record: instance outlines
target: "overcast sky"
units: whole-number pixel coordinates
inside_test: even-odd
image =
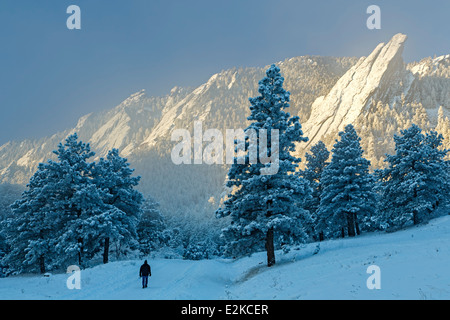
[[[207,81],[212,74],[234,67],[260,67],[292,57],[304,55],[344,56],[363,56],[369,54],[378,43],[388,41],[395,34],[401,32],[409,35],[403,58],[408,62],[431,56],[450,53],[450,0],[411,1],[349,0],[345,1],[255,0],[157,0],[97,1],[87,0],[0,0],[0,145],[10,140],[43,137],[74,126],[80,116],[95,111],[112,108],[134,92],[145,89],[149,95],[166,95],[173,86],[197,86]],[[81,30],[70,30],[66,28],[67,8],[71,3],[81,7]],[[367,7],[374,4],[381,8],[381,30],[370,30],[366,27]]]

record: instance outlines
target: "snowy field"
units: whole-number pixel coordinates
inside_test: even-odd
[[[310,244],[288,253],[277,252],[277,264],[272,268],[265,267],[265,253],[260,253],[234,261],[222,259],[197,261],[156,259],[148,261],[152,268],[152,276],[149,280],[149,287],[143,290],[138,276],[139,268],[143,261],[124,261],[110,263],[81,271],[81,289],[68,289],[66,284],[69,274],[55,274],[50,277],[36,276],[18,276],[0,279],[0,299],[162,299],[166,300],[181,299],[334,299],[450,299],[450,216],[445,216],[431,221],[429,224],[390,234],[367,234],[357,238],[326,241],[320,243],[320,249],[317,254],[313,254],[317,249],[317,244]],[[369,290],[365,284],[369,276],[366,268],[371,265],[380,266],[381,276],[381,288]]]

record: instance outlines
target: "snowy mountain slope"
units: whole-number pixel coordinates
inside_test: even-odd
[[[235,68],[215,74],[209,78],[207,82],[198,87],[177,104],[164,110],[162,118],[142,144],[142,148],[155,146],[158,142],[170,140],[171,131],[176,128],[183,128],[192,131],[194,121],[203,121],[205,130],[209,128],[216,128],[222,130],[229,128],[245,128],[248,124],[246,119],[249,114],[249,105],[248,98],[257,95],[258,81],[264,77],[265,68]],[[318,94],[327,92],[343,73],[357,61],[353,58],[312,57],[306,56],[288,59],[278,63],[283,70],[283,74],[286,79],[286,86],[290,88],[292,98],[291,113],[298,114],[303,118],[309,117],[310,106]]]
[[[297,250],[293,249],[288,253],[277,252],[277,264],[270,268],[265,266],[265,253],[260,253],[234,261],[223,259],[193,261],[185,260],[149,259],[152,269],[152,275],[147,289],[142,289],[138,275],[141,260],[114,262],[81,271],[81,289],[68,290],[66,284],[69,274],[56,274],[48,278],[41,276],[17,276],[0,279],[0,299],[154,299],[158,300],[187,299],[330,299],[450,299],[450,276],[447,269],[450,264],[450,215],[433,220],[427,225],[387,234],[367,234],[360,237],[320,242],[320,251],[316,254],[316,243],[309,244]],[[380,268],[381,289],[369,290],[366,285],[368,277],[367,268],[372,265],[376,265]]]
[[[440,76],[449,77],[450,75],[448,68],[450,64],[450,54],[446,54],[448,55],[444,55],[437,57],[433,58],[429,57],[424,59],[419,62],[411,64],[408,68],[412,73],[421,77],[427,76],[431,76],[435,75]]]
[[[328,133],[340,131],[348,124],[353,123],[365,111],[370,99],[387,101],[403,92],[407,92],[414,78],[405,70],[401,56],[406,38],[404,34],[397,34],[386,44],[379,44],[368,57],[360,59],[357,64],[344,74],[326,96],[317,98],[313,104],[311,116],[304,125],[304,134],[310,138],[309,145],[314,145]]]
[[[384,165],[383,161],[386,153],[392,153],[394,148],[393,135],[415,123],[425,130],[438,129],[444,136],[446,147],[450,146],[450,137],[446,132],[449,125],[448,117],[450,113],[450,66],[449,62],[450,54],[432,59],[428,58],[416,63],[405,64],[402,58],[407,36],[402,34],[396,34],[387,44],[381,43],[367,57],[363,57],[339,79],[327,95],[318,97],[312,105],[310,118],[303,124],[304,133],[310,139],[306,145],[298,147],[298,154],[301,158],[309,148],[321,140],[331,149],[338,134],[348,123],[354,125],[362,139],[362,146],[365,151],[365,157],[371,161],[373,167],[378,168]],[[443,115],[439,125],[439,111]]]
[[[0,182],[6,182],[22,184],[26,184],[39,163],[53,157],[52,151],[56,149],[57,145],[64,140],[67,136],[76,132],[81,140],[89,142],[96,153],[97,157],[105,156],[110,148],[119,148],[122,154],[126,156],[132,153],[134,149],[149,133],[160,118],[164,108],[176,103],[188,93],[190,89],[174,88],[169,95],[162,97],[148,97],[143,90],[133,94],[113,109],[95,113],[91,113],[80,118],[76,126],[48,137],[37,139],[28,139],[20,142],[14,141],[7,143],[0,148]]]
[[[264,74],[264,68],[234,68],[214,75],[204,84],[195,89],[175,87],[168,95],[161,97],[148,97],[143,89],[135,93],[112,109],[86,115],[80,118],[76,126],[49,137],[9,142],[0,147],[0,169],[11,167],[11,173],[5,172],[0,175],[0,182],[26,183],[31,171],[35,169],[37,163],[49,157],[57,144],[70,134],[76,131],[82,140],[89,141],[98,156],[104,156],[109,148],[116,147],[126,155],[131,155],[149,144],[158,148],[152,141],[157,139],[160,143],[170,141],[170,132],[172,127],[191,128],[195,120],[204,120],[205,126],[216,128],[239,128],[245,125],[248,108],[248,98],[257,94],[257,84]],[[292,88],[293,95],[298,96],[294,101],[292,108],[294,113],[298,113],[315,99],[315,95],[327,92],[342,74],[356,62],[354,58],[307,57],[290,58],[279,64],[284,65],[287,81]],[[15,175],[16,170],[23,170],[20,178]]]
[[[104,156],[111,147],[119,148],[121,155],[127,157],[138,175],[142,176],[140,187],[144,194],[150,194],[161,203],[161,209],[166,213],[180,212],[184,214],[188,211],[202,214],[206,210],[211,211],[212,206],[207,203],[211,196],[219,198],[227,168],[220,166],[175,166],[170,159],[170,153],[174,143],[169,140],[172,128],[185,128],[192,131],[194,121],[203,120],[204,128],[245,128],[248,114],[248,98],[256,95],[258,82],[264,76],[264,68],[233,68],[214,75],[204,84],[194,89],[175,88],[165,97],[148,97],[143,90],[135,93],[113,109],[87,115],[79,119],[78,124],[73,128],[46,138],[7,143],[0,148],[0,182],[26,184],[39,163],[53,157],[52,150],[71,133],[77,132],[81,140],[89,143],[98,156]],[[353,58],[312,57],[306,56],[289,59],[280,63],[283,67],[293,95],[292,112],[308,114],[309,106],[318,94],[325,94],[346,70],[357,61]]]
[[[249,113],[249,98],[257,95],[258,81],[262,79],[266,67],[260,68],[234,68],[217,73],[197,88],[175,88],[164,97],[148,97],[144,91],[137,92],[112,109],[90,114],[80,118],[76,126],[49,137],[9,142],[0,147],[0,182],[26,184],[39,163],[53,157],[52,150],[71,133],[77,132],[81,140],[89,142],[97,157],[104,156],[110,148],[119,148],[121,155],[127,157],[138,175],[142,176],[140,187],[143,194],[150,194],[159,202],[164,213],[180,212],[184,214],[190,212],[211,214],[219,202],[227,170],[226,166],[189,165],[177,166],[171,162],[170,153],[174,145],[170,138],[172,130],[176,128],[188,129],[192,135],[194,121],[203,120],[203,130],[214,128],[221,130],[247,127],[247,117]],[[307,144],[300,144],[297,151],[301,158],[315,142],[322,139],[330,150],[340,130],[347,122],[352,122],[362,139],[361,143],[367,157],[375,168],[383,166],[384,154],[393,152],[393,135],[413,123],[417,123],[425,130],[438,128],[444,135],[446,147],[450,147],[450,55],[425,59],[405,65],[401,56],[405,47],[406,35],[398,34],[385,44],[381,44],[363,58],[304,56],[287,59],[278,63],[285,78],[285,89],[291,92],[290,114],[299,115],[306,136],[311,140]],[[215,205],[210,205],[211,196]]]

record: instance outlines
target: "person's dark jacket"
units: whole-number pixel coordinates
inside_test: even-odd
[[[147,262],[147,260],[146,259],[144,263],[140,268],[139,276],[141,277],[142,276],[151,276],[151,270],[150,266]]]

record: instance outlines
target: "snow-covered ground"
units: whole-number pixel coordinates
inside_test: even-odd
[[[317,249],[317,244],[310,244],[288,253],[277,252],[277,264],[271,268],[265,267],[265,252],[260,253],[234,261],[222,259],[195,261],[159,259],[148,261],[153,269],[148,288],[142,289],[138,276],[139,268],[143,261],[124,261],[110,263],[81,271],[81,289],[68,289],[66,284],[69,274],[55,274],[50,277],[36,276],[17,276],[0,279],[0,299],[162,299],[166,300],[179,299],[318,299],[450,299],[450,215],[433,220],[425,226],[415,227],[394,233],[368,234],[352,239],[343,239],[321,242],[319,253],[313,254]],[[381,288],[369,290],[365,284],[369,276],[366,269],[371,265],[379,266],[381,273]]]

